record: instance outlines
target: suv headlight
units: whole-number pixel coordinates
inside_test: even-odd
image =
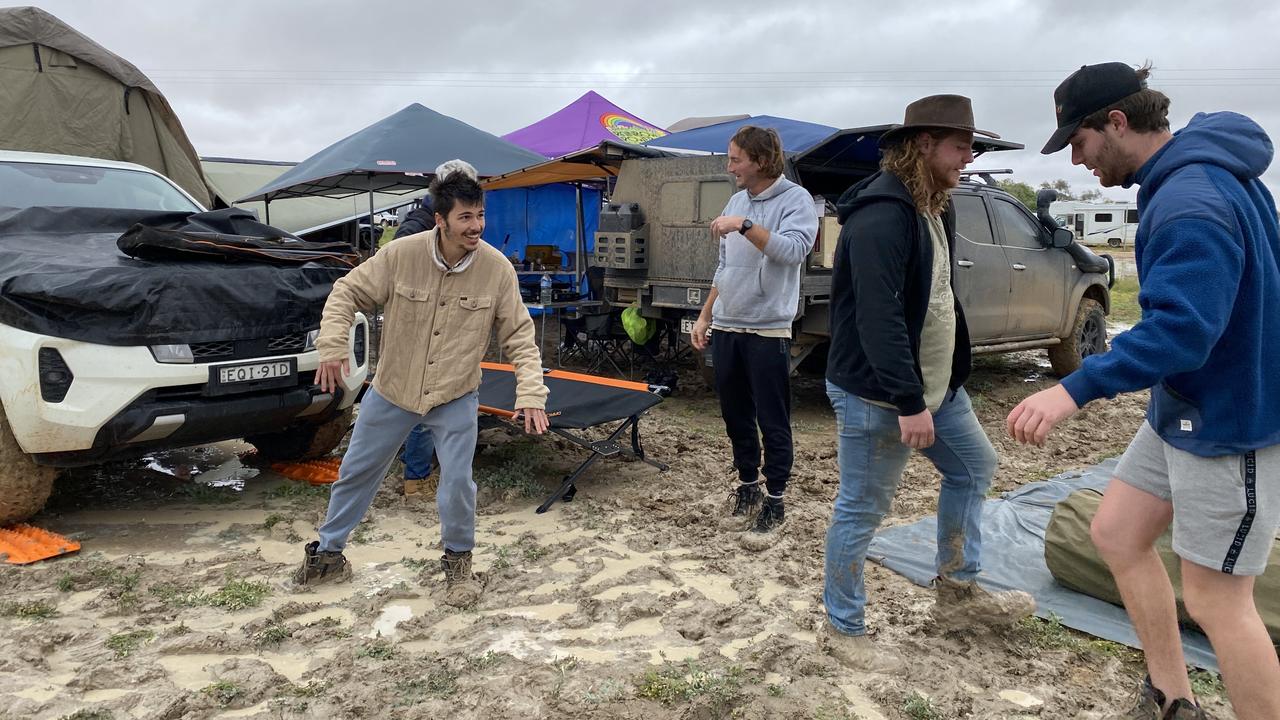
[[[317,328],[307,332],[303,350],[304,352],[316,349],[316,343],[321,330]]]
[[[168,344],[166,345],[154,345],[149,347],[157,362],[164,363],[194,363],[194,356],[190,346],[186,344]]]

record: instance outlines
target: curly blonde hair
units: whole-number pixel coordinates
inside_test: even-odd
[[[932,175],[918,141],[920,136],[927,134],[937,142],[957,131],[940,127],[939,129],[923,130],[885,148],[880,163],[881,169],[894,175],[902,181],[910,193],[917,210],[928,215],[940,215],[945,209],[949,201],[950,189],[934,189],[932,179]]]

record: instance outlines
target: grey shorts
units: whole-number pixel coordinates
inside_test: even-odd
[[[1182,559],[1229,574],[1260,575],[1265,571],[1280,522],[1280,445],[1260,449],[1246,454],[1205,458],[1174,448],[1159,437],[1145,421],[1120,460],[1115,473],[1119,481],[1173,503],[1173,549]]]

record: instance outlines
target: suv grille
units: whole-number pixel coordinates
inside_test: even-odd
[[[190,344],[194,362],[199,363],[228,361],[302,352],[306,343],[306,332],[270,338],[228,341],[214,341]]]

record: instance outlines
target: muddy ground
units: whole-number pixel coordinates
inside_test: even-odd
[[[944,633],[929,621],[932,594],[877,566],[868,566],[869,618],[880,638],[899,645],[910,662],[899,676],[860,675],[845,670],[815,648],[815,633],[824,621],[820,595],[823,539],[837,480],[832,417],[819,377],[795,381],[796,468],[782,539],[764,552],[746,551],[726,511],[733,480],[715,398],[684,374],[681,390],[643,421],[648,451],[672,465],[664,474],[640,462],[605,461],[582,482],[576,500],[536,516],[538,501],[582,455],[560,442],[487,431],[476,466],[480,492],[477,565],[488,574],[488,590],[477,607],[462,612],[442,605],[437,520],[432,497],[400,497],[395,467],[347,552],[356,569],[353,583],[296,593],[285,582],[324,511],[328,490],[290,481],[240,460],[248,446],[229,443],[64,475],[38,525],[81,540],[80,554],[26,567],[1,567],[0,717],[25,718],[916,718],[1101,718],[1125,704],[1142,671],[1137,654],[1036,619],[1005,632]],[[1017,446],[1003,434],[1003,419],[1019,398],[1052,382],[1042,353],[981,358],[969,386],[976,409],[1002,458],[992,494],[1117,455],[1142,419],[1145,396],[1094,405],[1058,431],[1042,449]],[[889,522],[903,523],[934,512],[938,475],[923,461],[912,459]],[[1216,718],[1233,717],[1220,701],[1207,698]]]

